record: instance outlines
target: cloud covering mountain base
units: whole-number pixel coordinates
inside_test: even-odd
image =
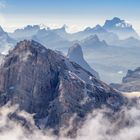
[[[54,135],[51,130],[47,130],[44,132],[43,130],[39,130],[34,124],[34,122],[31,115],[23,111],[19,111],[17,106],[12,107],[8,105],[6,105],[0,109],[0,140],[32,140],[63,140],[92,140],[90,139],[97,140],[127,140],[138,140],[140,137],[140,107],[139,105],[131,108],[127,108],[125,107],[115,114],[106,108],[94,111],[90,114],[88,116],[86,120],[82,126],[77,132],[77,136],[73,138],[69,138],[65,136],[65,132],[67,132],[67,130],[62,128],[62,131],[61,131],[59,136]],[[30,124],[30,129],[28,129],[13,119],[9,119],[10,114],[14,113],[13,112],[18,114],[18,115],[26,118]],[[114,115],[112,116],[108,115],[110,114]],[[72,122],[69,123],[72,124]],[[70,128],[69,126],[68,129]]]

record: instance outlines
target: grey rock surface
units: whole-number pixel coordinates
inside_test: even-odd
[[[82,48],[77,42],[76,44],[75,44],[71,47],[69,48],[67,56],[70,60],[75,62],[88,71],[92,74],[97,78],[100,79],[99,76],[98,72],[97,72],[89,66],[89,65],[84,58]]]
[[[140,91],[140,67],[139,67],[134,70],[128,70],[128,71],[125,77],[122,79],[122,83],[120,84],[112,84],[110,85],[120,91],[129,92],[131,92]]]
[[[36,124],[40,129],[53,128],[57,134],[62,126],[68,127],[69,121],[74,114],[78,114],[77,115],[74,120],[74,128],[78,127],[77,123],[85,118],[88,113],[93,111],[94,109],[102,107],[104,105],[109,108],[115,111],[119,109],[124,103],[124,97],[120,93],[113,89],[109,86],[97,79],[89,72],[84,69],[79,65],[73,62],[71,62],[65,57],[51,50],[46,48],[40,44],[34,41],[26,41],[26,40],[18,43],[14,49],[5,57],[3,62],[0,67],[0,105],[2,106],[10,101],[11,105],[18,104],[20,109],[34,115],[34,119]]]

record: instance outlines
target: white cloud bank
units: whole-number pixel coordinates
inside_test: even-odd
[[[99,110],[95,111],[87,117],[87,119],[84,124],[79,130],[77,134],[77,137],[72,139],[64,137],[62,132],[61,131],[62,136],[58,137],[54,136],[51,132],[45,133],[35,127],[34,123],[31,118],[33,117],[23,111],[17,113],[21,116],[26,116],[30,122],[32,127],[32,132],[27,131],[19,124],[15,122],[8,119],[8,115],[10,112],[14,112],[18,108],[5,106],[0,109],[0,140],[127,140],[139,140],[140,138],[140,107],[134,107],[130,109],[123,108],[120,112],[119,112],[117,117],[113,117],[117,119],[115,120],[109,119],[105,117],[103,112],[109,112],[105,109],[103,110]]]

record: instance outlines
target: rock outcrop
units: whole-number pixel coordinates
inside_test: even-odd
[[[86,70],[90,72],[92,74],[97,78],[100,79],[99,76],[98,72],[97,72],[89,66],[89,65],[85,60],[83,54],[82,47],[77,43],[75,44],[71,47],[69,48],[67,56],[70,60],[75,62],[85,69]]]
[[[126,75],[122,80],[122,83],[120,84],[112,84],[110,85],[120,91],[127,92],[135,92],[135,91],[139,92],[140,90],[140,67],[136,68],[133,72],[132,70],[128,70],[127,74]]]

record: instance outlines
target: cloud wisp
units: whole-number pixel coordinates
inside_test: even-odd
[[[80,129],[78,130],[77,135],[75,138],[66,138],[63,134],[63,128],[62,131],[59,137],[56,136],[51,133],[51,130],[46,132],[45,130],[45,132],[41,130],[37,129],[35,125],[31,115],[23,111],[19,111],[17,107],[13,107],[5,106],[0,109],[0,140],[32,140],[30,139],[37,140],[88,140],[92,140],[90,139],[97,140],[127,140],[139,140],[140,136],[140,106],[136,106],[131,108],[127,108],[125,107],[120,110],[116,115],[110,112],[110,110],[106,109],[102,109],[94,111],[92,112],[94,113],[89,114],[86,120]],[[10,120],[9,118],[9,114],[15,112],[17,112],[19,116],[25,117],[28,121],[30,125],[31,129],[25,129],[21,124],[14,120]],[[110,117],[110,113],[115,116]]]

